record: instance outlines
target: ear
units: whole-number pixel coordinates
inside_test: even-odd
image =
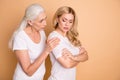
[[[28,25],[32,26],[33,25],[33,21],[29,20],[27,20]]]
[[[55,21],[55,25],[59,24],[59,18],[56,18]]]
[[[57,17],[56,19],[56,23],[60,22],[59,21]]]

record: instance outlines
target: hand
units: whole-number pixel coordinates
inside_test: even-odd
[[[87,60],[88,60],[88,55],[86,50],[84,49],[86,48],[80,47],[80,51],[78,55],[79,55],[79,59],[81,59],[79,61],[83,62]]]
[[[72,55],[70,51],[68,51],[65,47],[62,51],[62,56],[65,58],[72,58]]]
[[[87,54],[87,52],[84,47],[80,47],[79,50],[80,48],[79,54]]]
[[[59,44],[60,40],[59,38],[53,38],[49,40],[47,40],[46,49],[47,52],[50,52]]]

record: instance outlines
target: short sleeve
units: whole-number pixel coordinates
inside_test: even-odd
[[[54,34],[56,33],[51,33],[48,37],[48,39],[51,39],[55,37],[59,38],[60,40],[59,44],[52,50],[52,54],[56,57],[54,58],[58,58],[62,56],[62,50],[65,48],[59,36],[60,35]]]
[[[55,47],[52,51],[53,55],[57,58],[61,57],[62,55],[62,51],[64,48],[65,47],[61,44],[59,44],[59,45]]]
[[[27,49],[27,45],[25,41],[24,36],[18,35],[16,35],[15,39],[14,37],[13,47],[13,51],[16,50],[26,50]]]

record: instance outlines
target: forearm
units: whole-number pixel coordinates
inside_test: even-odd
[[[69,67],[67,68],[75,67],[79,62],[83,62],[87,60],[88,60],[88,56],[87,53],[81,53],[83,54],[74,55],[70,54],[72,55],[68,54],[70,55],[63,55],[62,58],[63,56],[63,61],[65,64],[65,66]]]
[[[32,76],[41,65],[45,60],[47,57],[49,53],[45,51],[32,63],[30,63],[28,67],[24,70],[25,72],[28,76]]]
[[[80,56],[78,55],[73,55],[69,58],[72,60],[76,62],[80,62]]]
[[[82,54],[80,54],[72,56],[71,59],[77,62],[83,62],[87,60],[88,60],[88,55],[84,53]]]
[[[76,66],[78,66],[76,65],[80,62],[77,62],[69,58],[70,59],[65,60],[68,64],[65,65],[69,68],[72,68]]]
[[[58,45],[59,41],[59,39],[57,38],[53,38],[49,40],[47,40],[47,41],[45,49],[41,55],[34,61],[35,62],[31,64],[28,68],[28,73],[31,75],[36,71],[45,60],[50,52]]]
[[[57,59],[60,64],[64,67],[67,68],[72,68],[76,66],[79,62],[77,62],[73,60],[68,57],[62,57],[64,56],[61,57]]]

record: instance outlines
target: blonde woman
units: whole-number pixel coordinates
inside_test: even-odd
[[[51,74],[48,80],[76,80],[76,67],[79,62],[83,62],[87,60],[88,58],[88,56],[86,50],[82,47],[81,46],[80,42],[77,37],[78,37],[77,26],[77,19],[75,11],[70,7],[64,6],[62,7],[60,7],[56,12],[53,19],[53,22],[55,30],[52,32],[50,34],[48,38],[49,39],[56,37],[58,37],[60,40],[59,46],[58,44],[52,51],[52,54],[50,54],[50,57],[52,64]]]
[[[9,43],[9,47],[13,50],[16,56],[18,61],[14,74],[13,80],[43,80],[44,75],[45,71],[45,60],[50,52],[51,52],[54,47],[58,44],[59,40],[60,39],[54,38],[50,40],[46,41],[46,36],[44,30],[44,29],[46,25],[46,14],[44,8],[38,4],[32,4],[26,9],[25,14],[21,23],[17,30],[14,33]]]

